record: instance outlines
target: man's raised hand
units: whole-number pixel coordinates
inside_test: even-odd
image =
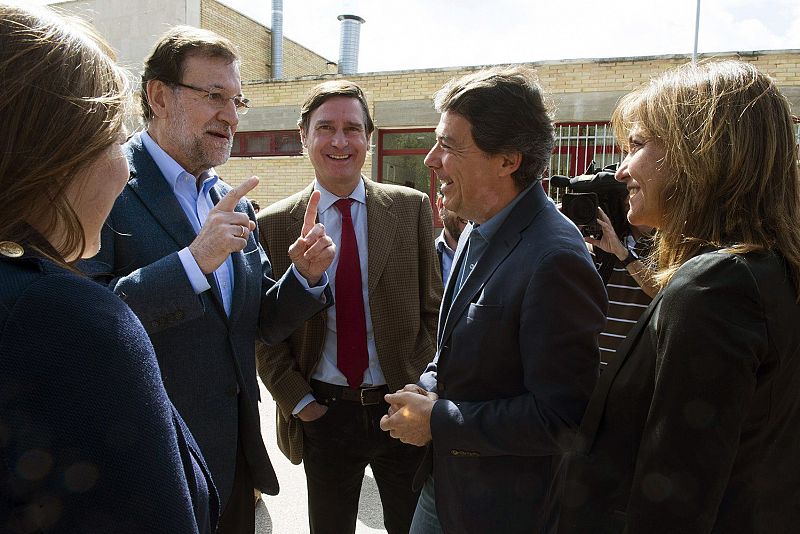
[[[330,237],[326,235],[324,225],[316,222],[317,210],[320,199],[320,191],[314,191],[310,198],[305,212],[303,225],[300,237],[289,247],[288,254],[296,269],[307,281],[310,286],[314,286],[318,283],[322,276],[333,260],[335,255],[335,246]]]
[[[242,198],[257,186],[259,179],[253,176],[228,192],[209,213],[198,235],[188,247],[199,267],[204,274],[208,274],[216,270],[227,258],[231,253],[240,251],[246,246],[249,235],[255,228],[255,222],[249,219],[248,214],[234,211],[235,207]]]

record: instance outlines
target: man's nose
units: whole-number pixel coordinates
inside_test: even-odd
[[[424,163],[427,167],[432,168],[436,168],[440,167],[440,160],[438,154],[437,145],[434,145],[430,150],[424,159]]]
[[[218,114],[219,118],[228,124],[235,129],[239,122],[239,116],[236,111],[236,105],[231,98],[220,111]]]
[[[336,130],[331,138],[331,145],[335,147],[345,147],[347,144],[347,137],[342,129],[336,129]]]

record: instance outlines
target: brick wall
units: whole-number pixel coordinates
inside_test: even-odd
[[[284,66],[283,70],[284,78],[288,79],[305,76],[313,76],[336,72],[336,65],[332,63],[327,59],[297,43],[284,37],[284,44],[283,48],[284,58]]]
[[[209,29],[231,40],[239,50],[241,58],[241,77],[243,81],[266,80],[271,79],[271,32],[268,28],[244,15],[214,0],[202,0],[200,22],[202,28]],[[316,76],[330,72],[327,59],[291,40],[284,38],[284,78],[291,78],[311,75]]]
[[[647,82],[651,77],[688,61],[687,56],[662,56],[657,57],[586,60],[550,61],[530,64],[537,70],[544,87],[556,98],[574,93],[629,91]],[[219,170],[226,180],[237,183],[254,173],[262,177],[262,182],[253,196],[265,206],[301,189],[310,182],[313,172],[308,159],[303,156],[268,158],[233,158]],[[480,67],[454,68],[360,74],[347,77],[364,88],[374,114],[374,103],[378,101],[426,100],[449,79],[474,71]],[[282,80],[248,84],[247,93],[255,107],[299,106],[312,87],[331,76],[320,76],[313,79]],[[752,63],[775,78],[781,87],[800,87],[800,51],[772,51],[737,54],[716,54],[716,58],[738,58]],[[378,163],[377,155],[367,158],[364,173],[368,177],[372,176],[372,165]],[[412,124],[408,126],[431,127],[436,124]]]
[[[555,95],[570,92],[619,91],[629,91],[645,83],[652,77],[668,69],[686,63],[689,58],[682,56],[666,56],[662,57],[632,59],[551,61],[529,64],[537,70],[543,87]],[[449,79],[471,72],[481,67],[463,67],[458,68],[372,73],[347,76],[365,90],[370,101],[383,100],[408,100],[428,98]],[[255,84],[248,87],[248,93],[256,106],[298,105],[311,88],[328,77],[319,77],[314,79],[296,80],[285,80]],[[761,70],[773,76],[780,86],[800,86],[800,52],[773,53],[767,52],[760,54],[720,54],[713,57],[724,58],[738,58],[754,64]]]
[[[201,0],[201,27],[215,32],[231,40],[238,48],[241,59],[241,80],[264,80],[270,78],[270,64],[269,60],[271,43],[269,30],[257,22],[214,0]]]
[[[304,188],[314,179],[314,170],[307,156],[281,156],[277,157],[231,158],[225,165],[215,167],[221,177],[229,184],[238,185],[251,176],[255,175],[260,178],[260,182],[256,189],[249,194],[248,198],[257,200],[263,208]],[[362,174],[369,177],[372,171],[372,161],[368,155]]]

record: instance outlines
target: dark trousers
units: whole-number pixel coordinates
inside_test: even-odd
[[[254,482],[240,441],[237,447],[236,465],[232,492],[225,506],[220,518],[217,529],[217,534],[253,534],[255,530],[255,511]]]
[[[317,400],[329,406],[328,412],[316,421],[303,423],[304,439],[303,462],[306,474],[309,499],[309,521],[311,534],[353,534],[355,530],[361,486],[366,466],[370,465],[376,480],[383,507],[384,523],[388,534],[408,534],[419,494],[411,490],[413,477],[426,449],[403,444],[379,428],[379,420],[388,411],[388,405],[382,401],[378,404],[363,406],[358,402],[342,400],[326,400],[317,395]]]

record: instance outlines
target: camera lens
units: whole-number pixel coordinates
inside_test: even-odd
[[[596,193],[570,193],[563,196],[563,212],[569,218],[578,226],[587,225],[592,225],[596,224],[598,200]]]
[[[595,221],[596,217],[596,205],[593,199],[583,197],[577,199],[571,206],[575,221],[583,221],[579,224],[587,224]]]

